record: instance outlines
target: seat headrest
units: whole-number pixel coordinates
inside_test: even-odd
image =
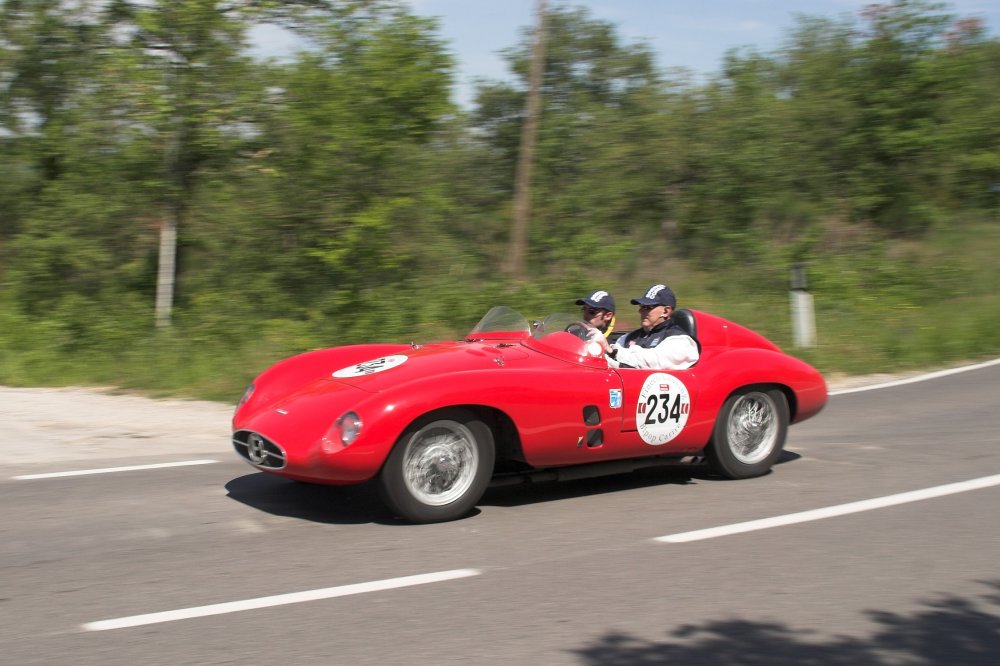
[[[682,329],[692,338],[697,342],[697,328],[695,316],[689,309],[676,309],[671,316],[671,321]]]

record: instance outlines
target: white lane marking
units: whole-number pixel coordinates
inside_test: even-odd
[[[97,474],[154,469],[187,466],[211,464],[220,462],[218,460],[208,459],[195,460],[154,464],[92,469],[38,474],[21,475],[12,477],[13,480],[28,480]]]
[[[81,625],[82,629],[88,631],[100,631],[124,628],[263,608],[380,591],[445,581],[480,575],[483,571],[476,569],[458,569],[340,586],[209,605],[91,622]]]
[[[1000,485],[1000,474],[970,480],[833,506],[733,524],[657,537],[652,540],[667,543],[681,543],[726,536],[758,530],[806,522],[872,510]]]
[[[983,368],[995,365],[1000,364],[1000,358],[972,365],[949,369],[920,375],[898,380],[854,388],[844,389],[831,392],[828,395],[832,396],[893,387],[913,383],[934,379],[950,375]]]

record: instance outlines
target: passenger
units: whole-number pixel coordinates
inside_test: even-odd
[[[613,332],[615,321],[615,304],[613,296],[608,291],[598,290],[589,296],[577,300],[576,304],[581,306],[583,320],[595,327],[611,342],[614,338],[609,337]]]
[[[672,290],[664,284],[658,284],[649,288],[644,296],[632,299],[630,303],[639,305],[641,327],[621,337],[607,352],[608,363],[613,367],[657,369],[683,369],[691,367],[699,358],[698,346],[686,331],[669,318],[676,308],[676,297]]]

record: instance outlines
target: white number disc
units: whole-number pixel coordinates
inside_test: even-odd
[[[646,378],[636,404],[636,422],[638,431],[643,441],[652,445],[661,445],[674,439],[683,429],[686,424],[690,410],[690,397],[686,386],[676,377],[667,373],[654,373]]]

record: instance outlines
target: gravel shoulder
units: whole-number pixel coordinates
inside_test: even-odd
[[[0,449],[7,460],[15,464],[25,464],[60,461],[78,461],[139,456],[190,455],[225,455],[229,453],[230,427],[233,405],[204,401],[182,400],[159,400],[136,396],[116,394],[112,389],[84,388],[20,388],[0,387],[0,431],[4,434]]]
[[[71,387],[65,388],[13,388],[0,386],[0,452],[14,465],[64,461],[82,461],[145,456],[227,456],[230,452],[230,422],[234,405],[204,401],[170,399],[162,400],[118,393],[113,389]],[[833,391],[881,383],[922,373],[891,374],[828,377],[829,391]]]

